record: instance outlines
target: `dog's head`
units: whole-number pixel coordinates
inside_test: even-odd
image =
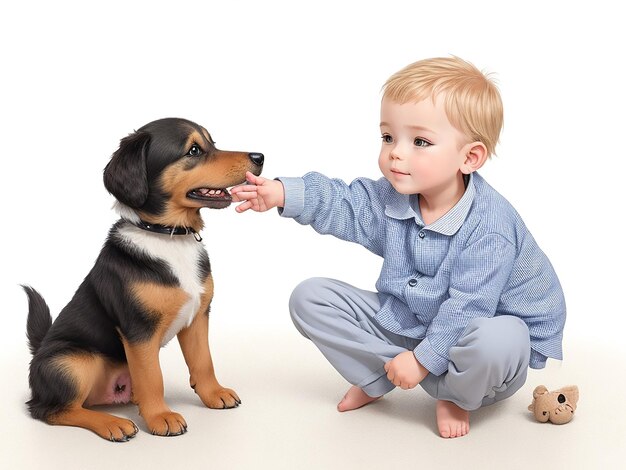
[[[230,205],[232,200],[227,188],[245,182],[245,174],[247,170],[258,176],[261,172],[264,158],[261,153],[236,152],[218,150],[206,129],[188,120],[173,118],[152,121],[121,140],[119,149],[115,152],[104,170],[104,183],[107,190],[122,204],[132,210],[143,220],[164,225],[189,227],[199,230],[203,225],[198,211],[203,207],[214,208],[224,208]]]

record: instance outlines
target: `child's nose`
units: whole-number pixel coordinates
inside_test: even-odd
[[[390,153],[390,158],[393,160],[402,160],[402,154],[399,150],[398,147],[395,147]]]
[[[399,141],[394,143],[393,147],[390,150],[390,156],[391,160],[404,160],[406,155],[408,154],[409,150],[403,142],[399,142]]]

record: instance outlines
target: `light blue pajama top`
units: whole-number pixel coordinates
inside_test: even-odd
[[[360,177],[350,184],[315,173],[309,173],[301,178],[279,178],[285,189],[285,207],[280,210],[282,217],[291,217],[301,224],[311,225],[317,232],[360,244],[385,259],[376,286],[382,306],[375,318],[382,327],[397,334],[422,340],[413,352],[419,362],[433,374],[440,375],[448,370],[449,352],[473,318],[511,315],[521,318],[529,327],[531,344],[530,367],[543,368],[548,357],[562,360],[562,337],[566,314],[563,292],[553,267],[539,247],[514,208],[477,173],[471,175],[461,199],[445,216],[426,226],[421,217],[417,195],[400,195],[384,177],[376,181]]]

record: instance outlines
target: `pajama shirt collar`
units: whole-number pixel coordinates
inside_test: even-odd
[[[453,208],[448,211],[444,216],[427,226],[423,221],[419,207],[417,195],[404,195],[397,192],[392,198],[391,203],[387,204],[385,208],[385,214],[390,217],[395,219],[402,220],[414,218],[417,224],[425,229],[448,236],[454,235],[459,229],[465,220],[468,214],[475,196],[474,173],[470,174],[466,189],[462,197]]]

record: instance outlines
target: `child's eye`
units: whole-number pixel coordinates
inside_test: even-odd
[[[387,134],[383,134],[382,137],[383,142],[388,144],[393,142],[393,138],[391,135]]]
[[[416,138],[414,141],[414,145],[418,147],[427,147],[433,144],[425,140],[420,138]]]

